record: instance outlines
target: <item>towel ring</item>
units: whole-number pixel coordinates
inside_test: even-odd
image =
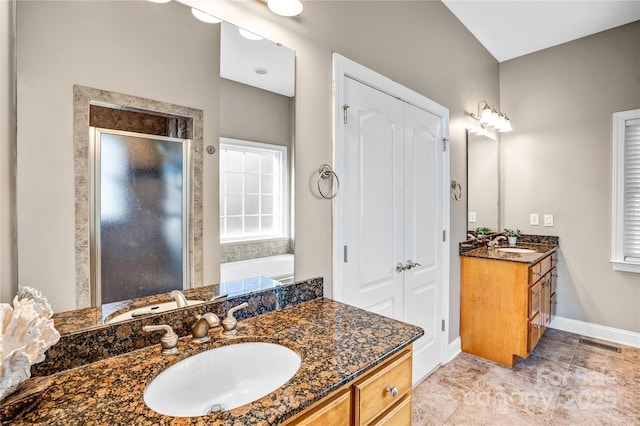
[[[452,179],[451,184],[452,194],[455,201],[459,201],[462,197],[462,191],[461,186],[457,181],[453,180]]]
[[[339,191],[340,185],[339,179],[335,172],[331,168],[328,164],[322,164],[319,168],[319,175],[317,181],[317,187],[320,194],[323,198],[328,199],[332,199],[336,197]],[[320,183],[322,178],[323,181],[330,178],[332,178],[332,190],[333,188],[333,180],[335,180],[335,190],[332,195],[325,195],[322,191]]]

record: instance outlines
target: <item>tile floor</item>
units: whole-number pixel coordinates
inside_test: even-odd
[[[590,340],[621,348],[621,354],[580,343],[578,335],[548,328],[536,348],[526,360],[521,360],[511,369],[469,354],[463,353],[446,365],[438,369],[413,391],[413,425],[640,425],[640,349],[594,339]]]

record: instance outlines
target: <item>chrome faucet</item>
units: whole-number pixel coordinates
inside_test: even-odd
[[[178,337],[171,327],[171,326],[163,324],[164,325],[146,325],[142,327],[144,332],[160,331],[164,331],[164,333],[160,340],[160,342],[162,349],[161,353],[165,355],[169,355],[177,353],[178,351],[177,345],[178,341]]]
[[[223,333],[225,335],[235,335],[237,332],[236,325],[237,327],[237,321],[234,315],[235,312],[248,306],[247,301],[241,304],[228,310],[227,313],[222,321],[222,326],[224,330]]]
[[[180,308],[188,306],[187,300],[183,293],[179,290],[172,290],[170,294],[174,299],[177,305],[177,308]]]
[[[491,248],[495,247],[495,246],[499,245],[500,240],[507,240],[507,237],[503,236],[504,235],[500,235],[491,240],[490,239],[487,243],[488,247]]]

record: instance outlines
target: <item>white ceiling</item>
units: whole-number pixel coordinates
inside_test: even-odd
[[[640,0],[613,1],[591,0],[587,1],[573,0],[556,1],[552,0],[504,0],[498,1],[476,0],[441,0],[496,59],[501,62],[606,30],[632,22],[640,20]]]

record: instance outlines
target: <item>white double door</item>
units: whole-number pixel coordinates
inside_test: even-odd
[[[346,76],[343,82],[343,98],[346,110],[341,153],[336,151],[336,163],[341,165],[341,200],[336,206],[338,232],[343,256],[335,277],[339,290],[338,299],[370,311],[422,327],[426,334],[414,343],[413,380],[415,385],[443,361],[445,334],[443,328],[442,284],[443,230],[443,121],[440,117]]]

